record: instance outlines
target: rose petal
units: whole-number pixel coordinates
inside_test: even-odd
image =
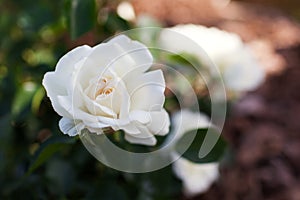
[[[97,116],[90,114],[88,110],[84,110],[83,108],[77,108],[73,106],[72,105],[70,97],[64,96],[58,96],[58,100],[60,105],[66,110],[70,113],[72,113],[72,115],[70,118],[83,121],[86,125],[97,124],[100,126],[106,127],[110,125],[114,126],[117,124],[121,124],[121,125],[129,123],[128,122],[128,120],[126,121],[119,119],[110,118],[102,116]],[[96,126],[94,127],[99,127],[97,126]]]
[[[83,128],[84,128],[84,124],[81,122],[75,123],[75,121],[71,119],[66,118],[62,118],[59,122],[59,127],[61,131],[65,134],[69,135],[70,136],[74,136],[78,135]]]
[[[121,126],[117,126],[112,128],[115,130],[117,130],[121,129],[125,131],[126,133],[131,134],[139,134],[140,132],[140,131],[136,126],[136,125],[132,123],[128,123],[128,124]]]
[[[133,70],[138,71],[141,73],[144,72],[149,69],[153,62],[153,60],[152,56],[147,47],[143,44],[136,41],[132,41],[131,39],[124,35],[119,35],[108,42],[115,44],[116,48],[121,50],[122,48],[122,55],[118,57],[116,61],[113,64],[113,68],[121,78],[122,77],[124,76],[129,72]]]
[[[72,105],[72,101],[71,97],[65,96],[57,96],[59,104],[64,108],[62,109],[64,109],[70,113],[72,113],[70,119],[80,120],[86,122],[86,121],[93,122],[97,122],[97,117],[92,115],[88,113],[87,114],[88,110],[83,110],[83,108],[77,108]]]
[[[141,133],[133,135],[128,134],[127,135],[125,131],[125,139],[129,142],[133,144],[139,144],[151,146],[154,146],[156,143],[157,142],[156,139],[149,131],[145,126],[137,126],[140,132]]]
[[[98,128],[86,127],[91,133],[94,133],[98,135],[103,134],[104,134],[103,129],[102,128]],[[107,127],[102,127],[105,128]]]
[[[156,70],[154,71],[148,72],[137,77],[133,78],[129,81],[125,83],[127,86],[128,92],[130,96],[131,100],[131,105],[130,110],[158,111],[162,108],[165,98],[164,93],[165,87],[165,83],[162,71],[160,70]]]
[[[44,75],[43,83],[42,83],[47,92],[47,95],[50,99],[54,110],[61,116],[72,118],[72,116],[64,107],[60,105],[58,98],[58,96],[66,95],[67,91],[66,92],[66,88],[61,85],[62,82],[59,80],[57,80],[57,77],[55,73],[53,72],[49,72]]]
[[[147,127],[150,131],[152,134],[157,135],[166,135],[169,131],[170,121],[168,113],[163,109],[162,111],[158,112],[150,112],[151,118],[151,122]]]
[[[72,50],[63,56],[58,62],[56,66],[56,70],[55,71],[62,75],[67,76],[73,73],[74,72],[74,68],[76,64],[77,63],[82,59],[90,54],[92,50],[92,48],[87,45],[82,45],[84,46],[80,46]]]
[[[138,110],[134,110],[136,111],[131,111],[129,115],[130,121],[136,121],[142,124],[145,124],[150,122],[151,118],[150,114],[149,113],[149,112]]]
[[[71,113],[66,112],[58,103],[57,95],[58,96],[64,96],[68,95],[68,87],[73,84],[72,83],[71,77],[75,67],[78,66],[78,62],[83,58],[87,56],[90,53],[91,49],[89,46],[85,45],[85,46],[78,47],[69,52],[62,57],[58,62],[56,66],[55,72],[47,72],[44,77],[42,83],[45,88],[47,92],[47,95],[50,99],[54,108],[54,109],[59,115],[71,118]]]
[[[98,76],[102,76],[105,72],[111,68],[116,72],[118,76],[122,78],[124,76],[129,72],[135,70],[141,73],[149,69],[152,64],[153,60],[152,56],[146,46],[136,41],[133,41],[124,35],[119,35],[106,43],[102,43],[94,47],[93,48],[92,52],[88,57],[81,70],[79,77],[79,82],[82,84],[83,88],[87,87],[89,80],[97,75]]]
[[[112,100],[110,99],[112,98],[106,98],[106,102],[108,102],[108,103],[104,103],[105,99],[100,100],[96,102],[91,99],[84,94],[83,93],[83,97],[85,101],[85,105],[87,108],[90,114],[97,116],[101,116],[117,118],[117,114],[110,108],[104,105],[107,104]]]
[[[130,99],[130,97],[128,93],[127,89],[125,89],[120,92],[122,96],[122,101],[120,107],[121,105],[120,109],[119,118],[122,119],[127,118],[129,114],[130,104],[131,104]],[[125,88],[125,86],[122,87]]]
[[[93,116],[89,114],[85,113],[80,113],[80,117],[87,118],[82,120],[84,121],[84,123],[88,126],[95,128],[111,127],[115,130],[119,130],[121,126],[122,127],[125,126],[130,123],[128,120],[124,119],[116,119],[107,117],[99,116]],[[87,120],[89,117],[94,119],[90,120],[92,119]]]

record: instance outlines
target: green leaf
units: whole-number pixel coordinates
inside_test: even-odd
[[[185,66],[190,66],[197,65],[201,66],[199,62],[197,57],[195,55],[183,52],[182,53],[176,54],[172,54],[167,56],[167,58],[170,63]]]
[[[130,29],[130,26],[127,21],[119,17],[116,13],[113,12],[109,12],[107,16],[107,18],[104,24],[104,28],[108,31],[112,33],[116,33],[114,32],[122,30],[126,30]]]
[[[11,115],[9,114],[7,114],[0,117],[0,130],[1,128],[0,135],[0,151],[2,150],[9,149],[9,145],[12,141],[13,138],[11,122]]]
[[[101,200],[111,200],[113,199],[124,200],[128,199],[126,195],[126,193],[122,187],[121,187],[112,180],[103,180],[99,183],[101,184],[97,184],[96,187],[92,188],[92,192],[89,193],[85,199],[90,200],[99,199],[100,196],[101,198]],[[109,178],[112,179],[112,177]]]
[[[139,196],[141,197],[137,199],[174,199],[174,198],[179,196],[181,191],[181,186],[182,188],[181,181],[176,177],[175,177],[173,172],[172,165],[168,166],[153,172],[149,172],[144,174],[141,174],[141,180],[139,180],[140,186],[141,187]]]
[[[91,30],[94,26],[96,21],[96,5],[95,0],[67,0],[66,5],[67,19],[67,23],[70,30],[71,38],[75,39],[87,32]]]
[[[47,183],[47,188],[53,193],[57,193],[62,195],[66,195],[71,190],[72,186],[76,183],[75,180],[75,175],[74,166],[72,166],[72,163],[66,160],[60,159],[54,159],[48,164],[46,166],[45,174],[47,178],[51,181],[48,185]]]
[[[34,157],[33,161],[26,174],[27,175],[29,175],[40,166],[49,159],[52,155],[58,151],[67,144],[74,144],[76,139],[72,137],[62,136],[58,136],[56,137],[52,137],[47,140],[43,143],[41,145],[35,154]]]
[[[220,161],[223,155],[226,148],[226,143],[220,135],[217,130],[211,128],[209,134],[212,134],[211,137],[219,137],[216,144],[215,145],[209,153],[203,158],[199,158],[199,152],[200,148],[202,145],[208,130],[208,128],[203,128],[205,129],[198,129],[190,131],[184,134],[175,145],[175,150],[185,158],[193,162],[198,163],[207,163]],[[186,150],[186,148],[188,144],[188,148]],[[181,153],[184,152],[183,154]]]

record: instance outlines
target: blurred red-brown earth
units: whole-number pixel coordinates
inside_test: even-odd
[[[137,14],[145,13],[153,16],[170,26],[182,23],[194,23],[209,26],[216,26],[224,30],[236,33],[250,46],[261,63],[268,75],[264,84],[255,91],[248,93],[232,107],[231,115],[227,120],[223,133],[231,148],[234,155],[230,164],[224,164],[221,168],[221,177],[206,193],[193,198],[195,199],[212,200],[216,199],[233,200],[258,200],[262,199],[275,200],[300,200],[300,25],[291,17],[300,10],[300,2],[294,1],[248,0],[248,2],[233,2],[218,0],[192,0],[188,1],[182,0],[132,0]],[[274,4],[274,8],[269,6]]]

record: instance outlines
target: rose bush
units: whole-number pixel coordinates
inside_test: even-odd
[[[162,71],[158,70],[146,72],[151,66],[153,61],[152,56],[148,49],[142,44],[136,41],[133,41],[124,35],[119,35],[112,39],[106,43],[102,43],[94,47],[90,47],[86,45],[78,47],[69,52],[61,58],[57,64],[54,72],[47,72],[44,77],[43,83],[54,109],[62,118],[59,123],[59,127],[63,133],[72,136],[80,134],[83,129],[87,129],[92,133],[100,134],[104,133],[103,129],[112,128],[114,131],[122,129],[125,133],[125,139],[131,143],[149,145],[156,145],[156,140],[154,135],[164,135],[168,133],[170,124],[168,114],[163,107],[165,99],[164,93],[165,87],[165,81]]]

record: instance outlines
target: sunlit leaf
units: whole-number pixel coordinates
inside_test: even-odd
[[[22,87],[20,87],[16,95],[12,105],[12,113],[13,115],[17,115],[25,109],[31,102],[33,96],[36,91],[37,87],[35,83],[31,82],[27,82],[23,83]]]
[[[35,93],[32,99],[32,101],[31,108],[33,113],[37,113],[43,98],[45,94],[45,91],[42,86],[40,86]]]
[[[172,63],[179,65],[188,66],[192,66],[196,64],[201,66],[199,63],[198,58],[194,55],[187,53],[181,53],[179,54],[172,54],[167,56],[168,61],[170,61]]]

